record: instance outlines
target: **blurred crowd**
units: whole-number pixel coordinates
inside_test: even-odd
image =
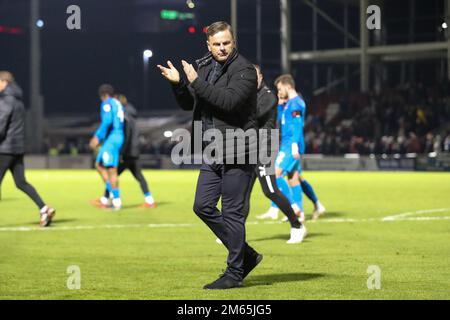
[[[325,94],[307,101],[307,116],[305,124],[306,153],[319,153],[329,155],[339,155],[347,153],[372,154],[394,154],[444,152],[450,152],[450,84],[446,83],[430,88],[419,84],[402,86],[392,89],[385,89],[378,93],[372,92],[365,94],[357,92],[331,94]],[[89,148],[89,136],[67,138],[63,141],[47,143],[47,152],[52,155],[65,154],[87,154],[92,152]],[[142,154],[163,155],[169,155],[175,142],[171,142],[169,138],[155,140],[151,136],[141,135],[140,140]]]
[[[448,82],[432,88],[428,88],[419,83],[415,85],[405,85],[397,88],[383,90],[379,93],[371,92],[367,94],[357,93],[333,94],[323,95],[307,103],[308,111],[305,127],[305,138],[307,145],[307,153],[319,153],[333,155],[348,153],[371,154],[422,153],[450,151],[450,86]]]
[[[90,136],[82,137],[74,138],[74,137],[63,139],[57,142],[46,142],[45,150],[47,154],[56,156],[57,155],[70,155],[75,156],[81,154],[91,154],[92,152],[89,146],[89,142]],[[157,143],[157,142],[152,141],[151,137],[144,135],[140,135],[140,150],[142,154],[159,155],[170,155],[175,142],[170,141],[170,139],[165,139]]]

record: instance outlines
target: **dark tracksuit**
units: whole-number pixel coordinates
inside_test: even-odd
[[[16,187],[28,195],[41,210],[45,205],[43,201],[36,191],[34,187],[27,182],[25,176],[24,160],[25,146],[25,109],[22,100],[22,91],[17,84],[13,82],[8,85],[0,94],[0,186],[7,170],[10,170],[13,176]]]
[[[244,212],[247,219],[250,209],[250,200],[253,187],[257,177],[261,185],[264,195],[276,204],[288,218],[290,223],[293,228],[300,228],[301,224],[291,206],[290,202],[277,187],[276,178],[274,171],[274,157],[272,156],[273,161],[269,164],[258,164],[252,178],[251,186],[246,196],[246,204]],[[257,100],[257,117],[260,130],[267,130],[267,137],[266,141],[259,141],[260,145],[262,145],[272,152],[272,154],[276,156],[278,150],[272,150],[270,130],[277,128],[276,122],[277,120],[277,110],[278,100],[276,95],[263,83],[258,91]]]
[[[197,61],[198,69],[198,78],[189,85],[183,79],[179,84],[173,85],[173,90],[178,103],[183,110],[193,110],[193,121],[202,121],[203,131],[213,128],[219,130],[225,138],[227,129],[240,129],[245,130],[257,127],[256,118],[256,109],[257,87],[256,72],[252,64],[234,50],[226,62],[222,65],[216,62],[210,54]],[[211,164],[204,163],[201,167],[197,185],[193,210],[201,218],[228,249],[227,268],[225,273],[239,282],[243,277],[244,260],[253,258],[256,253],[245,241],[245,218],[244,209],[246,195],[250,186],[255,165],[245,164],[229,164],[228,160],[236,158],[237,155],[228,148],[231,141],[224,141],[223,148],[224,160],[222,164],[218,161]],[[257,151],[257,140],[251,140],[245,143],[245,151],[246,155]],[[222,212],[216,207],[220,197],[222,202]]]
[[[139,133],[136,122],[137,115],[137,111],[131,104],[127,104],[124,108],[125,118],[124,132],[125,140],[121,152],[122,159],[119,164],[118,171],[118,175],[120,175],[127,169],[129,169],[135,179],[139,182],[142,192],[145,194],[149,193],[149,190],[147,182],[142,172],[141,164],[139,159],[140,155],[139,144]],[[106,189],[104,197],[108,198],[110,193]]]

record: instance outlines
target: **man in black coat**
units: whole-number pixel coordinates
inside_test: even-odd
[[[203,162],[198,180],[193,211],[201,218],[228,249],[227,269],[224,274],[215,281],[204,286],[205,289],[225,289],[243,286],[242,281],[255,266],[262,260],[262,256],[245,242],[245,197],[249,189],[256,162],[252,165],[248,158],[257,151],[257,137],[251,137],[234,150],[234,138],[228,137],[226,132],[249,131],[257,129],[256,112],[257,86],[256,72],[252,64],[237,52],[231,26],[225,22],[215,22],[207,28],[207,42],[209,53],[197,62],[198,71],[189,63],[182,61],[184,72],[187,79],[183,79],[169,60],[168,67],[158,66],[163,76],[171,82],[176,99],[182,109],[193,111],[194,121],[202,121],[202,133],[212,130],[226,136],[225,140],[212,142],[222,146],[217,152],[224,151],[222,156]],[[222,212],[216,207],[220,197],[222,202]],[[235,160],[245,158],[244,163]]]
[[[261,185],[264,195],[276,204],[286,216],[291,225],[290,239],[286,242],[289,244],[294,244],[302,242],[306,234],[306,228],[299,220],[291,205],[290,201],[286,198],[278,187],[276,182],[275,167],[275,159],[279,150],[278,143],[272,143],[272,139],[271,130],[277,129],[277,111],[278,99],[274,92],[268,87],[264,81],[263,75],[259,66],[255,65],[258,78],[257,111],[258,127],[262,130],[266,130],[267,135],[262,135],[260,141],[260,152],[267,149],[266,154],[271,154],[271,162],[267,164],[259,163],[255,171],[249,191],[246,198],[246,204],[244,212],[247,217],[250,210],[250,201],[252,189],[257,176]]]
[[[5,71],[0,71],[0,186],[7,170],[11,171],[17,188],[24,192],[33,200],[40,210],[40,224],[43,228],[49,226],[54,216],[56,211],[45,204],[34,188],[26,181],[24,172],[25,134],[25,109],[22,100],[22,91],[15,82],[12,73]]]

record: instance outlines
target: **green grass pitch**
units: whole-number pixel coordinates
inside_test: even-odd
[[[75,170],[48,171],[30,170],[27,176],[46,201],[58,209],[52,228],[40,230],[38,226],[38,213],[32,202],[16,189],[9,173],[3,182],[0,206],[0,299],[296,299],[450,299],[450,173],[305,172],[305,176],[313,186],[328,211],[320,221],[307,223],[309,235],[301,245],[286,245],[290,227],[285,223],[262,223],[256,221],[255,215],[266,211],[269,205],[257,184],[254,189],[247,229],[247,241],[264,255],[264,261],[245,279],[244,288],[225,291],[204,291],[202,286],[216,278],[225,267],[226,252],[206,226],[193,214],[192,207],[198,171],[145,171],[152,192],[159,205],[157,209],[139,209],[142,199],[138,185],[128,172],[122,176],[121,185],[124,210],[116,212],[90,207],[89,201],[99,196],[102,187],[99,176],[93,171]],[[80,290],[68,290],[68,266],[81,268]],[[375,264],[381,272],[380,289],[368,289],[374,275],[366,271]],[[305,199],[308,218],[313,206]]]

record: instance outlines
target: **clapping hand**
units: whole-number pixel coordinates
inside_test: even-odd
[[[192,64],[187,63],[185,60],[182,60],[182,62],[183,68],[189,82],[190,83],[191,83],[197,79],[198,75]]]
[[[180,81],[180,75],[178,71],[173,65],[171,62],[172,61],[167,61],[168,68],[160,65],[157,65],[157,66],[160,70],[162,75],[173,84],[178,84]]]

